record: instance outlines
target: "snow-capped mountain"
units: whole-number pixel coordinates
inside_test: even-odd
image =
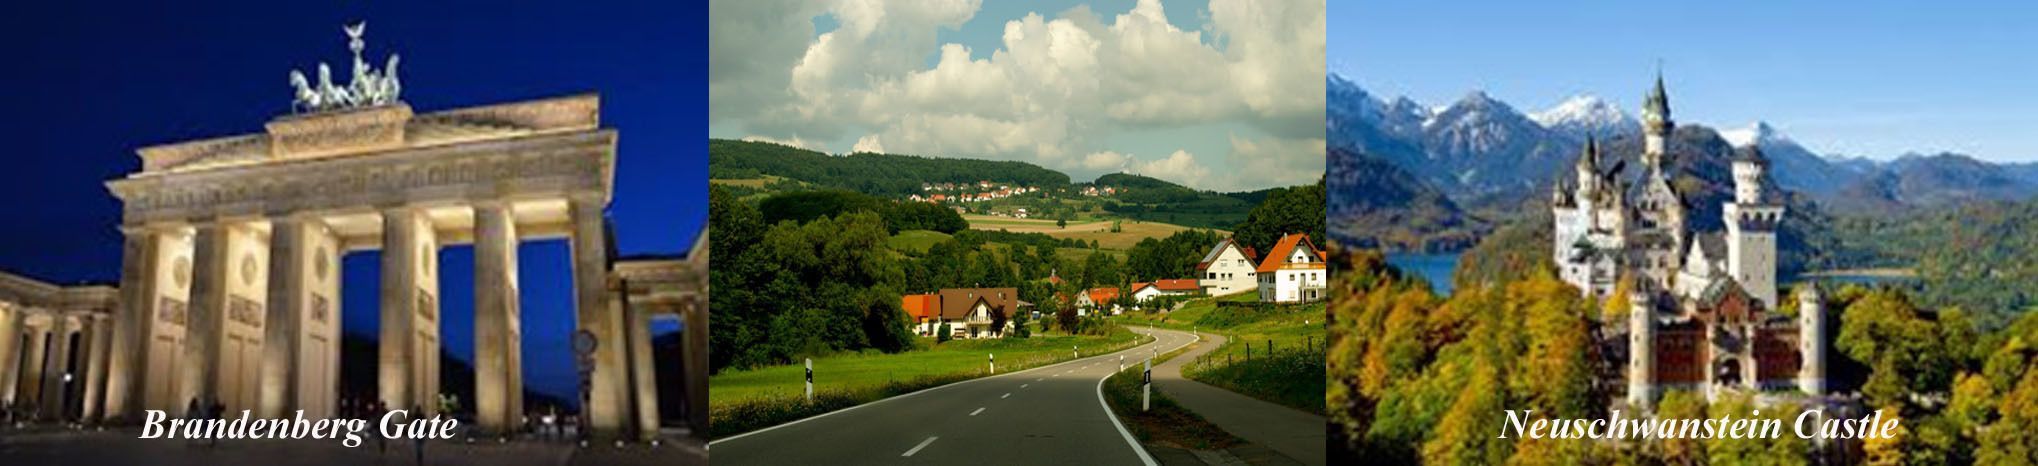
[[[1766,122],[1758,121],[1743,127],[1721,130],[1720,136],[1735,147],[1741,148],[1753,145],[1759,148],[1770,161],[1773,167],[1772,173],[1777,184],[1788,189],[1820,195],[1830,195],[1859,180],[1869,172],[1854,166],[1836,164],[1802,146]]]
[[[1331,147],[1351,149],[1393,163],[1442,191],[1463,207],[1528,196],[1548,187],[1574,159],[1585,135],[1599,136],[1608,148],[1630,152],[1639,151],[1639,122],[1616,106],[1589,95],[1570,98],[1552,108],[1529,115],[1483,92],[1473,92],[1447,106],[1434,107],[1402,97],[1388,102],[1376,98],[1345,78],[1332,75],[1327,90],[1327,125]],[[1858,157],[1823,156],[1805,147],[1773,125],[1760,121],[1715,132],[1699,122],[1680,122],[1678,144],[1672,144],[1674,154],[1672,164],[1699,166],[1719,163],[1709,145],[1722,148],[1758,146],[1771,162],[1773,180],[1780,188],[1809,194],[1839,211],[1884,211],[1985,199],[2021,198],[2038,194],[2038,163],[1997,163],[1950,155],[1904,157],[1888,162]]]
[[[1582,94],[1570,98],[1546,110],[1529,114],[1530,119],[1553,131],[1578,139],[1588,138],[1609,139],[1636,134],[1640,131],[1639,121],[1623,111],[1617,106],[1596,96]]]
[[[1796,144],[1787,137],[1783,135],[1765,121],[1756,121],[1745,127],[1725,129],[1720,130],[1720,136],[1736,147],[1745,147],[1758,141],[1767,144],[1784,143]]]

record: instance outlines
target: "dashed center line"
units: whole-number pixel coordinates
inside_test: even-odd
[[[1029,384],[1022,384],[1021,389],[1026,388],[1031,385]]]
[[[980,407],[975,410],[968,415],[973,416],[974,416],[984,411],[986,409],[982,407]]]
[[[1012,395],[1008,392],[1009,393],[1006,393],[1000,397],[1002,399],[1009,398],[1010,395]]]
[[[910,457],[939,438],[937,437],[930,437],[925,440],[914,447],[908,450],[901,455],[903,457]]]

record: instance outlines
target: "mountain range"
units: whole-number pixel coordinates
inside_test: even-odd
[[[1637,138],[1640,126],[1635,118],[1604,99],[1589,95],[1574,96],[1546,110],[1526,112],[1482,92],[1472,92],[1446,106],[1430,107],[1401,96],[1388,101],[1374,96],[1349,79],[1333,74],[1327,78],[1327,126],[1331,147],[1380,159],[1403,169],[1469,210],[1492,207],[1505,211],[1518,208],[1521,200],[1546,198],[1548,186],[1563,175],[1587,137],[1612,142]],[[1834,212],[1876,214],[1898,213],[1977,200],[2022,199],[2038,195],[2038,163],[1994,163],[1955,153],[1907,154],[1888,161],[1817,154],[1762,121],[1747,126],[1717,131],[1717,136],[1733,147],[1758,146],[1770,160],[1775,183],[1783,189],[1805,193]],[[1682,121],[1679,128],[1704,126]]]

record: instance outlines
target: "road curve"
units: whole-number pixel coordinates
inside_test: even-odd
[[[931,388],[732,437],[710,443],[713,465],[857,464],[1071,464],[1136,465],[1153,463],[1104,406],[1099,390],[1101,380],[1115,371],[1121,354],[1129,367],[1158,351],[1164,353],[1194,342],[1197,337],[1187,332],[1154,329],[1155,341],[1119,352]]]
[[[1327,465],[1326,417],[1246,396],[1184,377],[1180,370],[1196,358],[1221,346],[1225,341],[1225,336],[1203,333],[1205,343],[1153,368],[1153,377],[1156,388],[1184,407],[1196,413],[1211,423],[1247,441],[1273,450],[1304,465]]]

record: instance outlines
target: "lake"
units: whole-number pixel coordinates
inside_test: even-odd
[[[1432,290],[1440,296],[1448,296],[1452,291],[1454,273],[1460,259],[1460,253],[1431,254],[1391,253],[1385,258],[1390,265],[1423,278],[1431,284]],[[1816,280],[1825,288],[1829,290],[1850,284],[1856,284],[1868,286],[1913,284],[1919,281],[1916,277],[1880,269],[1865,270],[1847,270],[1829,271],[1801,274],[1786,280],[1784,286],[1808,280]]]
[[[1409,272],[1421,277],[1430,283],[1432,290],[1440,296],[1448,296],[1452,290],[1452,277],[1461,257],[1459,253],[1432,254],[1389,253],[1385,259],[1389,264],[1405,272]]]

